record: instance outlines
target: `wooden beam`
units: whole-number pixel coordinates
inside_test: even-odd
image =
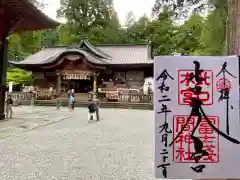
[[[2,40],[3,44],[0,45],[0,120],[6,119],[5,118],[5,102],[6,84],[6,77],[8,61],[7,55],[8,53],[8,41],[6,37],[3,37]]]
[[[18,25],[20,25],[22,23],[23,19],[23,17],[15,17],[17,18],[13,20],[10,26],[9,33],[10,34],[14,33],[14,29],[18,27]]]

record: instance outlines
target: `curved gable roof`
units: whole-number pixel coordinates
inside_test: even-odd
[[[69,53],[73,53],[80,54],[86,57],[86,58],[90,63],[97,64],[108,64],[107,60],[93,56],[93,55],[87,52],[82,49],[72,48],[70,49],[62,47],[63,48],[45,48],[35,54],[31,55],[24,60],[22,61],[10,61],[11,64],[22,65],[38,65],[49,64],[54,63],[59,60],[59,58]]]
[[[20,62],[13,61],[9,62],[12,64],[25,66],[23,65],[40,65],[52,63],[58,60],[62,56],[68,53],[77,53],[82,55],[86,57],[91,63],[100,65],[107,64],[117,65],[118,64],[152,64],[153,62],[150,56],[149,45],[147,44],[133,44],[129,45],[127,44],[123,45],[119,44],[113,45],[115,44],[109,45],[98,45],[94,46],[90,44],[90,43],[86,41],[82,41],[79,46],[59,47],[43,48],[42,50],[28,57],[24,60]]]

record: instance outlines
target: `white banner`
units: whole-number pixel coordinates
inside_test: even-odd
[[[239,168],[240,158],[240,133],[239,110],[239,69],[238,57],[210,57],[204,56],[200,57],[182,56],[162,56],[154,58],[154,89],[155,133],[155,155],[154,159],[155,163],[155,178],[182,179],[229,179],[240,178]]]
[[[13,82],[9,82],[9,92],[11,93],[13,90]]]

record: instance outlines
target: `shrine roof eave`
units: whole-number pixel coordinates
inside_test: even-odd
[[[61,52],[53,56],[46,59],[41,60],[43,61],[37,61],[39,62],[35,63],[34,59],[29,61],[30,60],[16,61],[9,61],[9,64],[14,66],[24,68],[24,69],[29,68],[33,68],[37,67],[40,68],[44,66],[52,65],[56,63],[63,57],[69,53],[73,54],[73,53],[77,54],[82,55],[86,58],[88,62],[94,65],[101,66],[101,65],[103,66],[109,64],[108,60],[104,59],[101,59],[91,55],[83,50],[77,49],[68,49],[66,50]]]
[[[108,63],[107,68],[112,69],[122,68],[128,70],[134,69],[137,68],[153,68],[153,65],[155,64],[151,63],[140,63],[138,64],[109,64]]]
[[[5,14],[6,18],[14,18],[16,22],[10,29],[9,33],[8,34],[16,33],[24,31],[29,31],[47,29],[52,29],[57,27],[60,23],[54,20],[53,20],[46,15],[40,10],[36,7],[28,0],[8,0],[2,5],[3,7],[1,8]]]
[[[10,66],[19,68],[24,69],[30,71],[38,70],[42,70],[46,69],[42,67],[45,67],[49,65],[52,65],[52,63],[50,64],[21,64],[15,61],[9,61]],[[103,66],[106,68],[111,68],[109,69],[114,68],[114,69],[117,68],[124,68],[128,69],[135,68],[152,67],[153,69],[153,63],[143,63],[139,64],[104,64],[99,66]],[[96,65],[98,66],[100,65]]]
[[[12,64],[10,60],[8,63],[9,63],[8,67],[17,68],[23,69],[29,71],[33,71],[37,69],[41,69],[39,66],[35,65],[29,65],[31,64],[27,65],[17,64]]]
[[[106,66],[113,67],[123,67],[121,66],[125,67],[123,66],[134,67],[141,67],[148,66],[152,66],[155,64],[152,62],[148,62],[150,63],[138,63],[124,64],[109,64]]]

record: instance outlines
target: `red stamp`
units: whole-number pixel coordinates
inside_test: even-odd
[[[195,87],[196,83],[195,79],[189,81],[189,79],[191,75],[191,73],[194,73],[194,70],[179,70],[178,73],[178,104],[181,105],[190,105],[191,101],[190,99],[191,97],[195,97],[199,99],[203,102],[203,105],[212,105],[213,103],[213,71],[211,70],[206,70],[201,73],[200,78],[205,79],[198,85],[202,87],[201,95],[196,95],[188,88],[193,87],[191,88]]]
[[[228,79],[224,78],[219,78],[221,79],[218,79],[216,83],[216,87],[218,92],[225,91],[230,91],[231,87],[231,83]]]
[[[191,133],[197,122],[197,118],[198,117],[194,116],[190,119],[190,121],[183,131],[179,136],[174,143],[172,147],[173,149],[173,161],[177,163],[195,163],[195,159],[191,159],[191,155],[195,152],[193,140],[190,137]],[[196,131],[195,134],[203,143],[203,150],[207,151],[210,155],[202,157],[199,161],[199,163],[218,163],[219,161],[219,134],[217,133],[212,129],[204,118],[202,118],[201,122]],[[186,115],[176,115],[173,119],[173,140],[181,130],[186,123],[188,116]],[[216,116],[208,116],[209,121],[217,128],[219,129],[219,118]]]

